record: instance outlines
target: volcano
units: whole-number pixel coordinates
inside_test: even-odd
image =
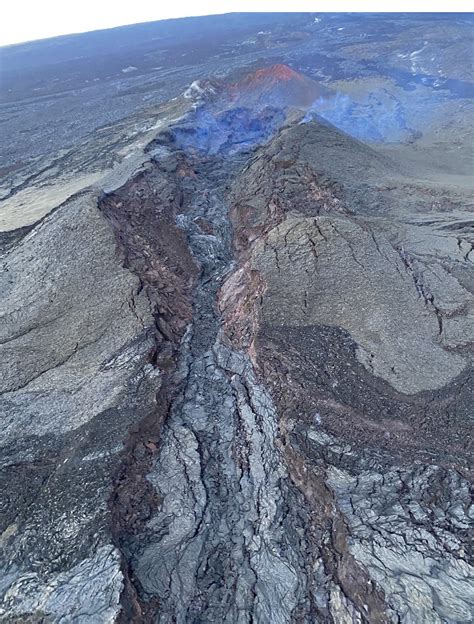
[[[472,103],[464,97],[469,82],[472,18],[464,16],[256,14],[169,21],[37,42],[1,50],[3,91],[0,202],[0,619],[1,623],[182,624],[420,624],[473,622],[472,566],[468,557],[472,418],[474,297],[473,293],[472,178],[469,166]],[[449,77],[438,91],[414,71]],[[400,139],[400,127],[409,129],[410,142]]]
[[[309,78],[285,65],[279,64],[241,74],[238,80],[229,79],[197,81],[185,93],[185,97],[194,102],[195,112],[174,128],[174,138],[176,143],[185,147],[214,154],[220,151],[235,152],[263,143],[290,118],[298,118],[298,108],[303,113],[307,111],[315,101],[319,101],[324,97],[328,106],[333,96],[330,91]]]
[[[247,108],[251,110],[259,110],[265,107],[284,108],[292,106],[306,111],[315,102],[321,100],[328,101],[335,96],[332,90],[283,64],[276,64],[272,66],[245,72],[239,71],[236,78],[202,80],[194,82],[186,92],[186,96],[200,104],[204,103],[218,110],[229,108]]]

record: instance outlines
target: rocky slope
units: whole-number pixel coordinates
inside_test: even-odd
[[[416,175],[398,155],[360,142],[307,109],[312,98],[334,98],[334,94],[282,64],[191,84],[181,96],[87,137],[74,152],[59,154],[12,187],[10,200],[27,191],[32,196],[17,203],[1,236],[2,465],[0,622],[368,622],[470,622],[472,618],[472,563],[469,550],[472,405],[472,220],[467,187]],[[84,177],[73,191],[66,184],[80,172]],[[45,201],[44,211],[31,212],[38,197]]]

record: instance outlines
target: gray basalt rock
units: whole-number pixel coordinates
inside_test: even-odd
[[[261,273],[267,285],[263,309],[263,318],[269,325],[282,326],[326,325],[340,327],[349,332],[358,345],[357,357],[374,374],[385,379],[396,389],[406,394],[442,387],[462,372],[468,361],[454,350],[470,340],[472,333],[464,315],[464,306],[471,303],[470,294],[439,265],[410,267],[386,239],[362,223],[345,218],[324,216],[315,218],[289,218],[268,233],[265,239],[255,244],[252,263]],[[443,325],[443,316],[448,316],[449,325],[457,318],[458,341]],[[449,298],[450,309],[438,303],[438,290]],[[442,338],[450,336],[452,350],[447,350]],[[293,278],[290,282],[281,278],[291,271]],[[423,272],[427,273],[429,279],[422,279]]]
[[[3,391],[0,402],[3,424],[2,449],[2,573],[4,579],[3,618],[44,615],[48,622],[81,614],[83,621],[114,621],[122,586],[119,551],[112,545],[107,528],[107,490],[122,447],[123,434],[132,423],[136,409],[150,409],[156,377],[146,364],[147,355],[153,343],[150,331],[154,324],[146,297],[140,296],[138,278],[121,267],[112,230],[97,208],[96,196],[89,194],[70,201],[62,210],[52,214],[3,257],[2,307],[4,339],[2,343]],[[104,587],[102,592],[96,592],[98,583]]]

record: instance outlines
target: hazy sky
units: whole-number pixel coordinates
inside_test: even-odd
[[[177,17],[235,12],[256,11],[306,11],[310,12],[329,11],[388,11],[421,10],[440,11],[468,10],[469,5],[467,0],[451,0],[449,3],[435,0],[244,0],[81,0],[74,2],[63,0],[6,0],[1,12],[0,29],[0,45],[8,44],[76,32],[81,32],[127,24]]]

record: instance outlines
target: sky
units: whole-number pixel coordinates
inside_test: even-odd
[[[2,11],[0,25],[0,45],[4,45],[65,34],[88,31],[128,24],[171,18],[232,12],[279,11],[298,11],[313,12],[336,11],[411,11],[415,10],[434,11],[469,11],[468,0],[451,0],[450,2],[434,0],[227,0],[81,0],[74,2],[63,0],[10,0],[5,2]]]

